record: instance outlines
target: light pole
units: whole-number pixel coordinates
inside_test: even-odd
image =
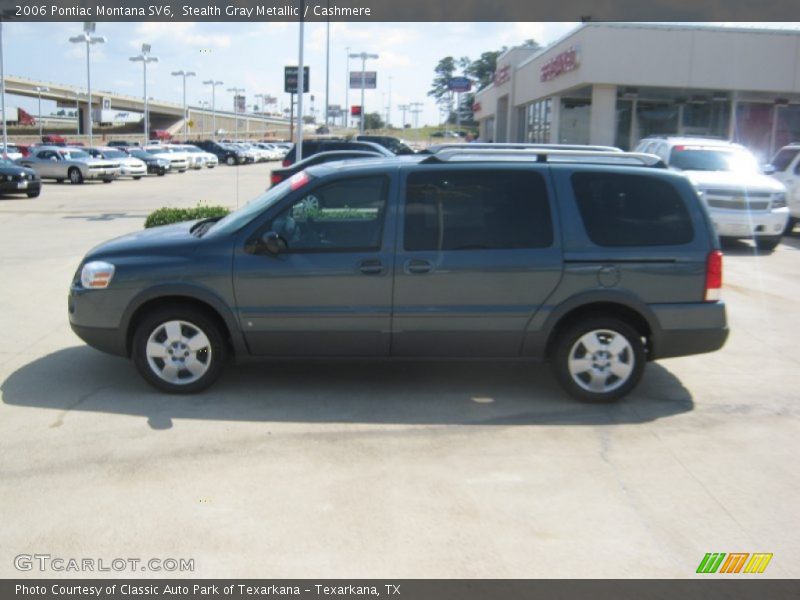
[[[228,92],[232,92],[234,95],[234,104],[235,126],[235,137],[238,136],[238,108],[236,104],[237,99],[237,95],[244,92],[246,90],[243,88],[233,87],[227,89]]]
[[[216,124],[215,101],[215,90],[218,85],[223,85],[223,81],[216,81],[212,79],[210,80],[203,81],[204,85],[212,85],[212,100],[211,104],[212,110],[212,139],[216,139],[216,130],[217,132]]]
[[[172,76],[178,76],[182,77],[183,89],[183,106],[184,128],[184,142],[186,142],[188,138],[188,116],[186,100],[186,78],[196,76],[196,72],[180,70],[171,73]]]
[[[345,116],[343,126],[346,128],[348,125],[350,112],[349,101],[350,74],[349,70],[350,50],[349,46],[345,48],[346,52],[346,75],[345,98]]]
[[[257,99],[261,98],[261,111],[262,115],[261,116],[263,124],[263,134],[265,138],[267,133],[265,116],[266,112],[266,104],[269,97],[268,94],[256,94],[255,97]]]
[[[409,106],[406,104],[400,104],[399,103],[398,108],[401,112],[402,116],[402,126],[403,130],[405,128],[406,120],[406,113],[409,109]]]
[[[328,17],[326,24],[326,64],[325,87],[325,108],[324,112],[325,118],[325,128],[329,127],[329,82],[330,60],[330,17]],[[325,4],[329,7],[329,1]]]
[[[408,105],[411,107],[410,111],[414,116],[414,128],[418,128],[418,115],[420,114],[423,103],[419,102],[415,102]]]
[[[365,127],[364,128],[366,114],[364,105],[365,97],[365,64],[367,59],[377,59],[380,57],[376,54],[372,54],[364,52],[351,54],[348,56],[351,58],[360,58],[362,62],[361,77],[361,108],[360,129],[360,133],[363,134]]]
[[[39,136],[41,140],[43,133],[42,115],[41,104],[41,93],[49,91],[49,88],[45,86],[37,86],[34,88],[37,92],[38,102],[38,114],[39,132]]]
[[[80,136],[80,112],[79,101],[80,97],[84,95],[84,94],[75,90],[76,110],[76,134]]]
[[[388,99],[386,110],[387,110],[387,119],[386,117],[387,127],[391,121],[391,102],[392,86],[392,82],[393,76],[388,77],[389,82]]]
[[[207,114],[203,111],[202,118],[202,125],[200,130],[204,136],[205,134],[206,128],[208,124],[207,119]],[[210,103],[206,100],[200,99],[197,103],[201,110],[206,111],[208,108]]]
[[[143,43],[141,49],[141,53],[138,55],[130,58],[129,60],[133,62],[142,62],[143,66],[144,88],[144,143],[146,144],[149,138],[149,124],[148,107],[147,84],[147,64],[151,62],[158,62],[158,58],[150,54],[151,47],[150,44]]]
[[[89,146],[93,146],[92,127],[92,103],[91,88],[90,65],[90,47],[94,44],[101,44],[106,42],[105,36],[98,36],[94,35],[96,23],[92,22],[85,22],[83,34],[76,36],[70,37],[69,41],[73,43],[86,43],[87,88],[87,116],[88,126]]]
[[[7,157],[7,120],[5,112],[5,84],[4,69],[3,46],[3,23],[0,18],[0,110],[2,113],[2,127],[3,145],[2,156],[3,158]]]

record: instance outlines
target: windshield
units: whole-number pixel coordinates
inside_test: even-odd
[[[12,161],[4,158],[0,158],[0,166],[17,166]]]
[[[105,158],[127,158],[127,154],[123,153],[122,151],[116,150],[109,150],[111,151],[106,151],[104,152]]]
[[[60,154],[66,158],[75,160],[76,159],[86,159],[91,158],[88,153],[80,150],[71,150],[67,151],[61,151]]]
[[[777,153],[770,162],[777,172],[782,172],[786,170],[800,151],[800,148],[784,148]]]
[[[207,235],[212,236],[224,234],[238,230],[264,211],[285,197],[291,192],[308,183],[311,178],[306,172],[302,171],[292,177],[267,190],[264,194],[255,198],[241,208],[229,214],[220,220],[209,230]]]
[[[671,152],[669,166],[683,170],[706,171],[732,171],[756,173],[760,172],[758,161],[751,153],[743,149],[700,146],[675,146]]]

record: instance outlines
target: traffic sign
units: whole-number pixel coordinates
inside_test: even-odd
[[[284,79],[284,83],[285,93],[296,94],[298,91],[298,66],[285,66]],[[309,93],[309,67],[304,65],[304,82],[303,89],[304,93]]]
[[[362,89],[362,81],[364,89],[377,89],[377,73],[374,71],[364,71],[362,80],[362,71],[352,71],[350,74],[350,89]]]
[[[454,77],[448,80],[448,90],[458,93],[469,92],[471,88],[472,83],[470,79],[466,77]]]
[[[361,106],[359,105],[354,105],[352,106],[351,107],[351,116],[360,116],[361,114]]]

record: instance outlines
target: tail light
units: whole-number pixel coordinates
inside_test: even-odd
[[[276,185],[282,181],[283,179],[281,175],[273,172],[270,177],[271,183],[272,185]]]
[[[286,159],[284,159],[281,164],[282,164],[282,167],[287,167],[291,166],[292,162],[290,160]]]
[[[706,267],[705,294],[705,301],[710,302],[715,302],[721,299],[722,277],[722,253],[718,250],[714,250],[709,253],[707,258]]]

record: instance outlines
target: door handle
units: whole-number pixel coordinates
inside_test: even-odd
[[[381,261],[377,259],[370,260],[365,260],[359,263],[359,269],[361,273],[366,274],[378,274],[382,273],[384,269],[383,265]]]
[[[423,274],[431,272],[433,269],[433,265],[429,261],[420,259],[413,259],[405,262],[405,269],[406,273],[413,274]]]

